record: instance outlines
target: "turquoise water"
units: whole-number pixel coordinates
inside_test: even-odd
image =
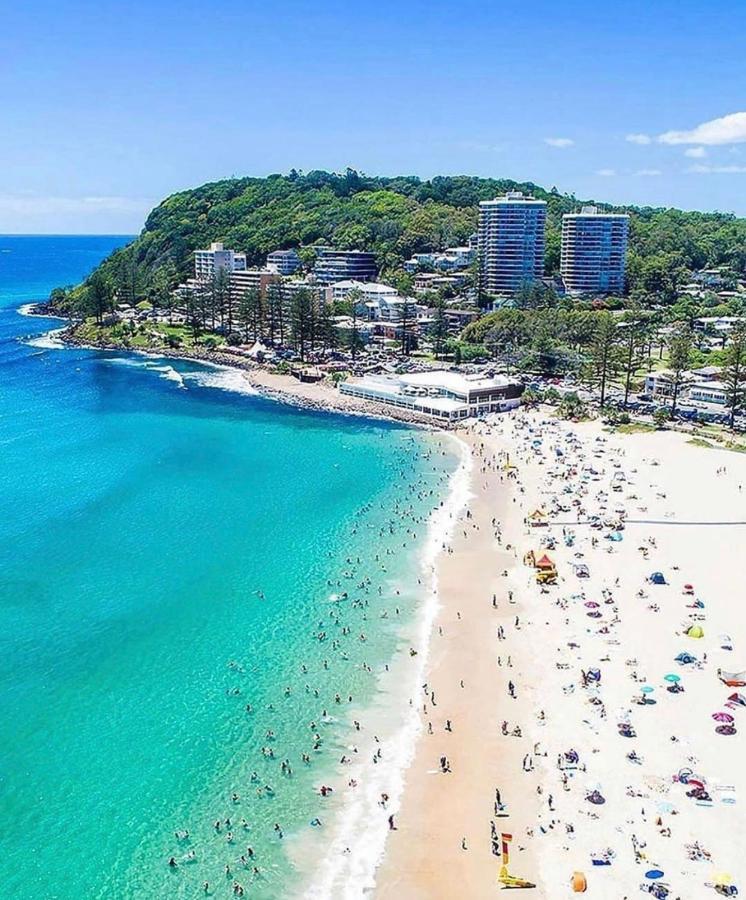
[[[3,897],[196,897],[208,880],[212,897],[232,897],[234,877],[252,897],[283,897],[299,887],[288,851],[309,833],[313,816],[328,817],[314,788],[335,777],[336,760],[351,738],[350,716],[360,716],[376,694],[376,677],[402,644],[401,626],[412,619],[417,598],[417,560],[429,511],[438,504],[455,461],[429,436],[383,423],[299,411],[242,392],[237,374],[189,363],[57,348],[39,334],[56,323],[18,315],[16,304],[41,297],[56,283],[77,280],[122,238],[1,238],[0,287],[0,819],[3,836]],[[239,863],[250,844],[259,876]],[[280,770],[285,758],[292,764],[291,778]],[[189,829],[189,840],[176,840],[179,829]],[[335,604],[330,594],[349,594]]]

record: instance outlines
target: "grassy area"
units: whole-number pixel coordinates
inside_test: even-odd
[[[654,432],[657,430],[655,426],[647,423],[631,422],[631,423],[618,425],[609,427],[607,430],[611,432],[624,434],[647,433]]]
[[[190,349],[207,344],[218,346],[224,342],[221,336],[209,333],[199,335],[196,339],[191,329],[185,326],[146,322],[137,324],[126,322],[122,322],[111,325],[98,325],[91,319],[75,327],[75,334],[82,341],[93,344],[114,344],[127,348],[144,350],[175,349]]]
[[[703,438],[699,437],[691,437],[687,442],[688,444],[699,447],[714,449],[719,449],[717,445]]]

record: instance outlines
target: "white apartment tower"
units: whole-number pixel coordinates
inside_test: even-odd
[[[229,276],[237,271],[245,271],[247,267],[245,254],[225,249],[221,242],[213,242],[208,250],[195,250],[195,279],[200,280],[208,280],[214,276],[220,271],[225,270]]]
[[[598,293],[622,293],[625,285],[625,265],[629,226],[629,215],[600,212],[595,206],[582,207],[580,214],[564,214],[562,227],[561,264],[560,270],[567,292],[573,294]]]
[[[480,202],[479,208],[478,249],[483,292],[495,295],[515,293],[521,286],[542,277],[544,262],[546,210],[546,202],[527,196],[517,190],[492,200]]]

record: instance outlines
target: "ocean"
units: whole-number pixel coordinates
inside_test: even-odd
[[[78,282],[106,254],[129,239],[119,237],[0,237],[0,825],[3,835],[3,898],[174,898],[204,896],[235,897],[236,881],[252,897],[324,896],[341,885],[354,897],[368,885],[385,836],[385,813],[376,805],[382,789],[394,796],[416,727],[406,698],[419,679],[427,620],[435,602],[428,570],[457,497],[458,455],[446,438],[389,423],[295,409],[255,395],[236,372],[176,360],[60,347],[49,332],[62,323],[21,315],[19,305],[44,298],[54,285]],[[327,798],[319,795],[321,784],[335,788]]]

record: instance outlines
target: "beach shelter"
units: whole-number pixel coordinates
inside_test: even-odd
[[[746,696],[738,692],[729,695],[728,700],[733,703],[743,706],[746,706]]]
[[[686,632],[687,636],[695,639],[699,639],[704,637],[704,631],[700,625],[693,625],[688,628]]]
[[[530,526],[534,527],[539,526],[545,526],[547,523],[547,516],[542,510],[536,509],[527,516],[527,518]]]
[[[681,652],[674,660],[682,664],[692,664],[697,662],[696,657],[686,652]],[[725,682],[728,684],[730,682]],[[743,684],[746,684],[744,681]]]
[[[536,560],[534,564],[536,569],[543,570],[554,570],[555,566],[554,562],[549,558],[547,554],[544,554]]]
[[[663,573],[659,572],[655,572],[650,575],[649,581],[654,584],[660,585],[663,584],[667,584]]]
[[[736,672],[731,672],[720,669],[718,669],[718,676],[723,683],[730,687],[741,687],[746,686],[746,671]]]

